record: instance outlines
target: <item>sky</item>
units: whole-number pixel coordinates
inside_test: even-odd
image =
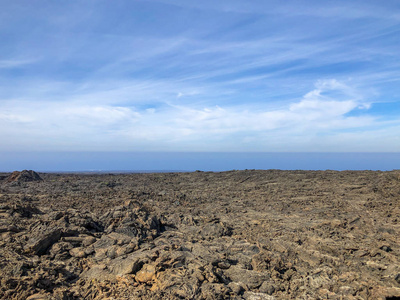
[[[117,151],[169,152],[400,152],[400,1],[341,1],[291,0],[287,1],[245,0],[198,1],[182,0],[122,0],[16,1],[0,0],[0,154],[18,151],[87,152]]]

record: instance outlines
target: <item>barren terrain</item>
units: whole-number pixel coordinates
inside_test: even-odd
[[[313,171],[245,170],[217,173],[207,172],[136,174],[39,174],[42,180],[31,173],[0,174],[0,299],[278,299],[400,299],[400,171],[383,172],[363,171]]]

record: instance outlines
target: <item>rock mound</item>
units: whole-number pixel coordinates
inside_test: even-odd
[[[36,181],[40,181],[44,180],[39,176],[39,174],[32,170],[24,170],[20,172],[19,171],[15,171],[8,177],[6,181],[9,182],[25,182]]]

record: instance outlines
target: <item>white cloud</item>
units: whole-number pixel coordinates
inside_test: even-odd
[[[140,114],[126,107],[97,106],[77,106],[73,107],[68,107],[61,111],[56,113],[61,117],[74,120],[79,122],[93,124],[100,124],[104,125],[117,124],[123,122],[130,122],[136,120],[140,117]]]
[[[323,128],[332,131],[341,128],[351,128],[368,125],[374,120],[370,117],[347,117],[346,114],[356,109],[365,109],[365,106],[361,100],[357,99],[351,99],[348,93],[351,89],[347,86],[336,81],[321,81],[316,84],[317,89],[306,94],[300,101],[294,102],[284,109],[268,111],[256,110],[258,111],[240,110],[234,107],[226,108],[216,107],[212,108],[196,109],[184,107],[176,107],[178,112],[175,121],[180,127],[191,129],[194,135],[204,133],[211,131],[215,133],[249,132],[258,131],[280,130],[292,127],[295,133],[300,128],[314,132]],[[331,91],[333,90],[343,92],[342,99],[333,99],[328,96],[321,96],[326,90]],[[350,94],[355,94],[352,90]]]
[[[0,60],[0,69],[10,69],[24,66],[30,64],[34,63],[37,60],[27,59],[11,59],[9,60]]]
[[[11,113],[3,112],[1,113],[0,114],[0,121],[12,123],[25,123],[32,122],[33,120],[32,118],[26,115],[20,115]]]
[[[396,127],[398,123],[388,124],[367,114],[368,104],[357,90],[341,82],[334,80],[323,80],[317,82],[314,90],[307,93],[300,100],[294,100],[286,106],[279,109],[269,109],[262,106],[247,108],[232,105],[222,106],[204,106],[200,108],[187,104],[173,104],[157,108],[147,108],[140,110],[124,106],[112,106],[107,104],[89,105],[74,101],[52,103],[47,101],[43,102],[12,101],[2,108],[8,112],[0,114],[0,126],[4,129],[0,135],[3,141],[3,149],[21,145],[25,141],[37,140],[37,149],[49,148],[56,150],[62,150],[69,147],[79,150],[94,150],[100,147],[104,150],[157,150],[228,151],[287,151],[288,149],[300,151],[317,149],[321,151],[329,151],[333,141],[351,135],[351,132],[366,133],[359,136],[365,138],[379,125]],[[345,138],[348,147],[358,149],[349,138]],[[356,116],[348,115],[355,110],[365,111]],[[326,147],[321,146],[318,140],[326,141]]]

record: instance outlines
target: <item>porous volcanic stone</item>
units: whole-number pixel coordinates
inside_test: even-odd
[[[6,182],[24,182],[39,181],[43,181],[43,180],[39,175],[39,174],[32,170],[24,170],[20,172],[18,171],[14,171],[11,175],[7,177]]]

